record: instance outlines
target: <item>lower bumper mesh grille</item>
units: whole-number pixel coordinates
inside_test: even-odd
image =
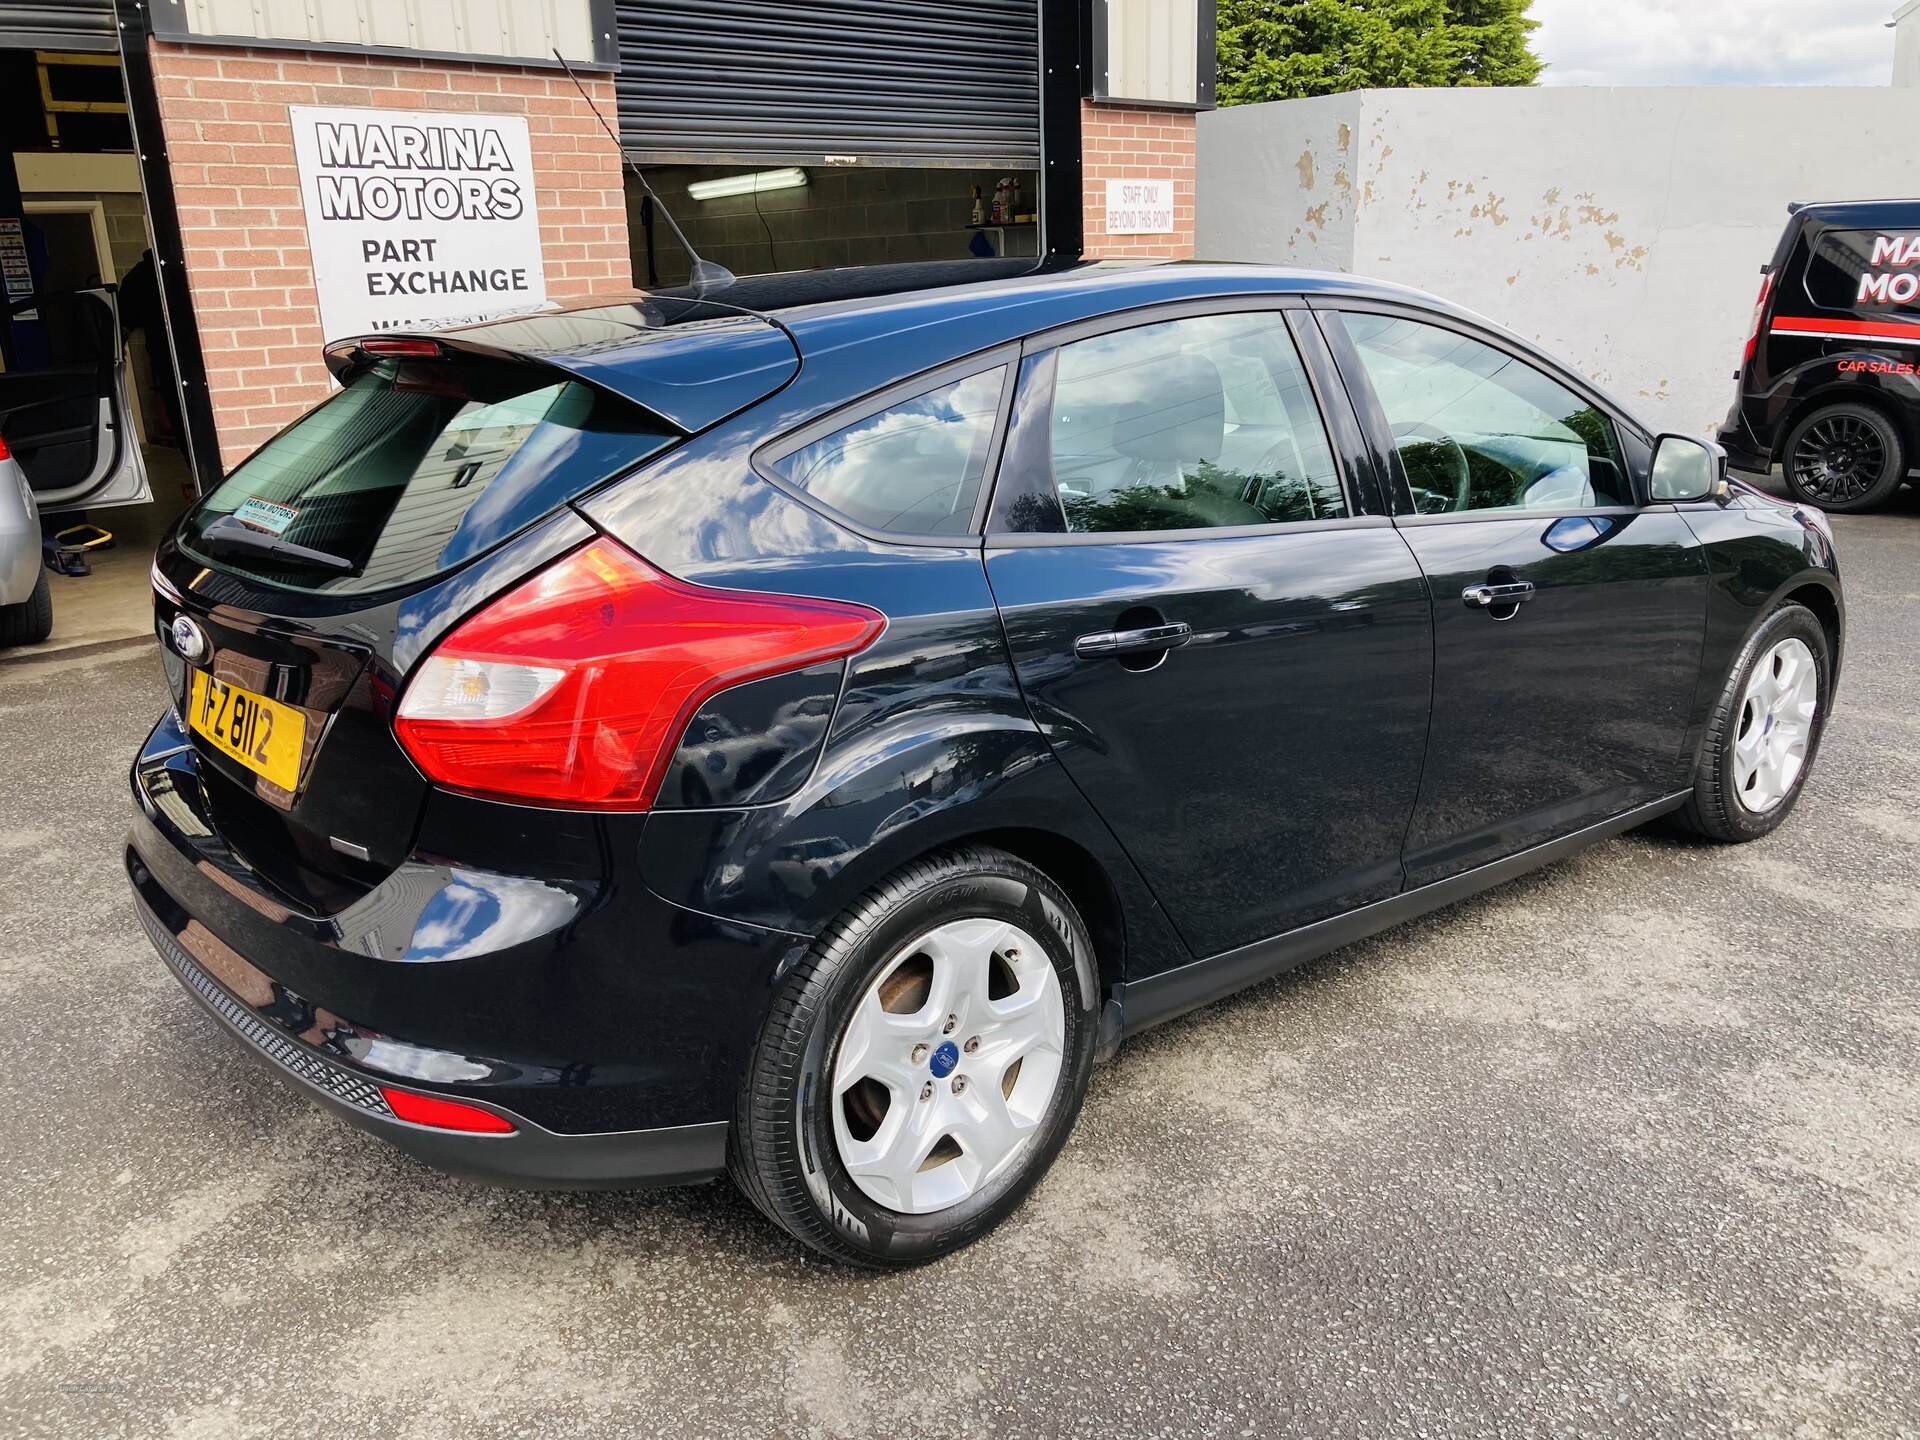
[[[244,1040],[299,1079],[341,1101],[374,1114],[390,1117],[394,1114],[376,1086],[325,1061],[283,1035],[235,999],[194,961],[144,904],[135,906],[154,946],[174,973]]]

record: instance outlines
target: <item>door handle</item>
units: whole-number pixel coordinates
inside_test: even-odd
[[[1184,646],[1192,639],[1192,626],[1182,622],[1173,622],[1144,628],[1121,631],[1100,632],[1079,637],[1074,644],[1074,653],[1081,658],[1100,658],[1165,651]]]
[[[1497,606],[1511,606],[1520,604],[1532,597],[1536,589],[1532,582],[1519,581],[1510,583],[1470,585],[1463,590],[1462,598],[1467,607],[1490,609]]]

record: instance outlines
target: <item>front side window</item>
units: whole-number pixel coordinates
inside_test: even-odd
[[[1599,409],[1535,368],[1501,350],[1443,327],[1384,315],[1349,313],[1342,316],[1389,422],[1416,510],[1424,515],[1489,510],[1561,510],[1633,504],[1614,423]]]
[[[986,472],[1005,373],[1003,365],[947,384],[876,412],[791,452],[768,467],[783,481],[824,506],[867,528],[906,534],[942,535],[970,533],[976,499]]]
[[[1200,529],[1346,517],[1349,512],[1329,442],[1303,366],[1279,313],[1190,317],[1109,333],[1066,345],[1058,351],[1049,438],[1052,479],[1069,532],[1088,533]]]

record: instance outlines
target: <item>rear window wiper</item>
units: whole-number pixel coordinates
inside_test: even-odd
[[[285,540],[249,526],[229,514],[212,521],[200,531],[196,543],[211,553],[238,558],[268,557],[285,565],[325,570],[343,574],[357,570],[356,562],[347,558]]]

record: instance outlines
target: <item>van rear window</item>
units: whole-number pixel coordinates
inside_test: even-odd
[[[1920,231],[1829,230],[1817,237],[1805,280],[1810,300],[1821,309],[1841,311],[1894,311],[1920,315]]]
[[[184,546],[209,564],[278,586],[326,592],[376,591],[427,580],[481,553],[596,485],[672,443],[673,434],[639,408],[548,368],[479,360],[380,361],[260,448],[190,512],[180,535]],[[230,533],[237,523],[252,533],[344,562],[338,566],[290,563],[206,536],[211,525]]]

